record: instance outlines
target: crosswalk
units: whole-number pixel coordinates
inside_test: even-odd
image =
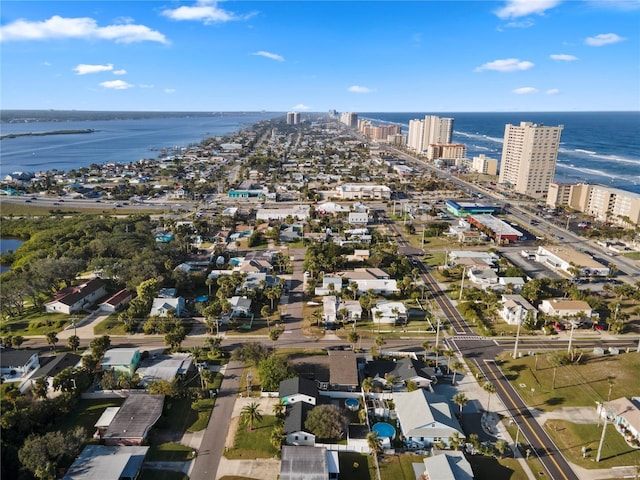
[[[492,341],[486,337],[477,335],[458,335],[456,336],[451,338],[452,340],[459,341]]]

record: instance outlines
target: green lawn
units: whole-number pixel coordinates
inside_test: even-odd
[[[43,335],[51,331],[57,332],[63,329],[66,325],[70,323],[70,316],[62,313],[53,313],[47,314],[37,310],[33,307],[28,307],[24,315],[14,319],[3,319],[0,322],[0,334],[4,335],[9,334],[26,336],[39,335]]]
[[[203,399],[198,402],[199,407],[197,412],[198,418],[187,430],[190,432],[194,432],[204,430],[207,426],[209,422],[214,404],[215,404],[215,399]]]
[[[403,454],[399,455],[386,455],[382,456],[379,463],[380,467],[381,480],[415,480],[414,472],[412,467],[412,463],[422,463],[423,456],[411,454]]]
[[[352,452],[339,452],[338,454],[340,471],[339,480],[370,480],[376,478],[375,467],[370,456],[364,454]]]
[[[107,334],[112,335],[126,335],[127,333],[125,329],[124,324],[118,320],[118,314],[112,314],[94,326],[94,335],[103,335]]]
[[[94,425],[107,407],[120,407],[125,399],[113,398],[111,399],[102,399],[98,400],[90,399],[80,399],[76,409],[69,414],[59,418],[59,420],[56,424],[55,429],[65,432],[71,430],[77,426],[84,428],[90,437],[95,431]]]
[[[146,457],[146,461],[161,461],[165,462],[170,461],[182,462],[190,460],[195,457],[192,456],[193,449],[187,446],[175,443],[166,443],[154,446],[151,446]]]
[[[226,451],[224,455],[229,459],[243,459],[270,458],[277,454],[277,450],[270,444],[270,438],[272,430],[277,421],[275,416],[267,415],[263,415],[263,421],[254,426],[254,431],[248,431],[246,427],[239,425],[237,431],[233,448]]]
[[[629,447],[622,437],[610,423],[608,424],[600,460],[597,464],[595,460],[602,432],[603,425],[591,424],[577,424],[559,420],[548,420],[545,424],[545,429],[557,445],[562,445],[561,450],[568,460],[585,468],[593,469],[608,468],[631,465],[640,465],[640,450]],[[587,458],[582,457],[582,447],[588,447]]]
[[[198,413],[191,408],[192,400],[184,398],[172,398],[166,397],[163,414],[156,426],[157,428],[170,430],[176,432],[184,432],[190,429],[192,425],[198,421]]]
[[[612,378],[613,383],[611,398],[632,397],[638,394],[638,378],[640,378],[640,353],[633,352],[612,356],[597,356],[584,354],[581,364],[574,364],[558,367],[556,376],[555,389],[553,388],[553,377],[554,369],[547,354],[542,353],[538,354],[538,365],[536,370],[534,356],[527,356],[513,361],[507,353],[501,357],[504,362],[501,367],[506,376],[525,401],[535,408],[545,411],[551,411],[559,407],[574,406],[595,407],[597,401],[607,401],[609,386],[608,378]],[[532,395],[531,388],[535,389]]]

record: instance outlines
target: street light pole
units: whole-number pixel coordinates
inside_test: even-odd
[[[466,267],[467,266],[463,266],[461,282],[459,297],[459,301],[463,299],[462,298],[464,282]]]
[[[596,462],[599,462],[601,458],[601,454],[604,441],[608,422],[608,414],[604,409],[604,404],[600,404],[600,410],[599,414],[601,414],[603,410],[604,412],[604,423],[602,431],[602,433],[599,445],[596,458]]]
[[[567,353],[570,354],[571,354],[572,343],[573,335],[575,327],[575,322],[573,321],[571,321],[571,327],[569,340],[568,345]]]
[[[517,353],[519,338],[520,330],[523,320],[520,320],[518,323],[517,328],[516,337],[515,341],[514,346],[513,358],[516,359],[517,357]]]

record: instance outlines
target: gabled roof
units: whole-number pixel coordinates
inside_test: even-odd
[[[296,402],[289,406],[287,406],[283,432],[285,434],[303,431],[307,431],[304,426],[308,413],[315,407],[305,402]]]
[[[100,278],[96,278],[79,285],[65,289],[59,292],[58,293],[53,301],[47,303],[59,302],[65,305],[71,306],[105,286],[104,282]]]
[[[407,357],[404,357],[396,361],[386,360],[378,360],[367,362],[365,369],[366,376],[373,378],[377,377],[382,378],[389,374],[393,374],[401,380],[407,380],[418,376],[430,380],[435,377],[435,373],[434,369],[428,366],[424,362]]]
[[[318,394],[317,382],[301,377],[295,377],[281,381],[279,387],[279,394],[280,398],[283,398],[298,394],[306,395],[315,398]]]
[[[441,480],[473,480],[473,470],[461,451],[448,451],[443,454],[431,456],[423,459],[423,461],[427,478]]]
[[[29,361],[33,355],[38,355],[38,351],[29,350],[23,349],[17,349],[5,348],[1,350],[0,361],[0,365],[2,368],[21,367]]]
[[[119,480],[125,478],[136,478],[142,466],[144,459],[149,448],[148,446],[133,446],[121,447],[98,445],[87,445],[69,469],[62,480],[90,480],[98,478],[105,480]]]
[[[464,437],[464,433],[458,421],[452,413],[449,405],[443,397],[430,394],[421,388],[412,392],[397,392],[392,395],[404,436],[448,437],[452,430],[457,430]]]
[[[69,353],[64,353],[51,358],[46,364],[36,371],[32,378],[47,377],[54,377],[63,370],[68,367],[75,367],[80,362],[82,357],[80,355]],[[41,361],[45,359],[41,359]]]
[[[131,438],[144,440],[148,432],[161,416],[164,403],[164,395],[152,395],[144,393],[130,395],[122,405],[104,435],[105,441],[112,440],[127,439]]]
[[[138,348],[114,348],[106,351],[100,363],[102,365],[130,365],[132,362],[134,357],[139,350]]]

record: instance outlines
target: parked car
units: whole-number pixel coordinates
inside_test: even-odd
[[[558,322],[554,322],[553,327],[557,332],[560,332],[564,330],[564,326],[560,323]]]
[[[599,331],[603,331],[604,329],[601,325],[597,324],[595,324],[594,327],[595,330]]]

